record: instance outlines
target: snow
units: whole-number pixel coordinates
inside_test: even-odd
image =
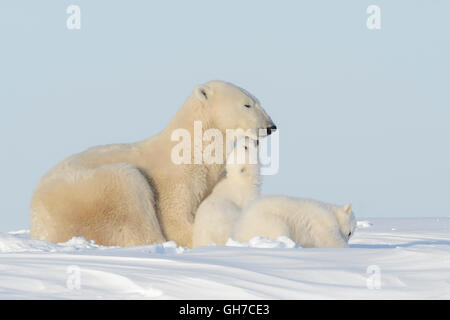
[[[281,236],[274,240],[268,238],[260,237],[256,237],[252,238],[249,242],[240,242],[232,239],[228,239],[226,246],[242,247],[259,248],[300,248],[300,246],[286,236]]]
[[[74,238],[65,243],[55,244],[31,239],[27,230],[0,234],[0,299],[424,299],[450,299],[450,218],[392,219],[361,221],[348,249],[303,249],[284,236],[274,240],[257,237],[244,244],[230,239],[225,246],[212,245],[193,249],[179,247],[173,242],[155,245],[125,248],[100,246],[81,238]]]

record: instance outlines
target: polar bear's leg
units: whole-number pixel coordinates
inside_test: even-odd
[[[93,169],[85,169],[63,174],[55,177],[48,178],[39,185],[32,200],[31,215],[31,235],[35,238],[56,242],[66,241],[75,236],[82,236],[89,240],[93,240],[102,245],[108,245],[129,246],[156,243],[165,241],[155,213],[154,196],[148,181],[137,168],[129,164],[112,164]]]
[[[196,213],[193,231],[193,247],[201,246],[205,246],[211,243],[215,243],[217,245],[224,245],[232,235],[234,226],[239,217],[240,213],[234,209],[217,207],[217,202],[212,201],[212,204],[207,198],[206,203],[204,201]]]
[[[198,196],[192,194],[192,186],[178,182],[166,180],[165,184],[160,186],[158,190],[163,197],[160,198],[158,203],[160,212],[158,217],[162,229],[167,240],[175,241],[178,245],[192,248],[192,242],[195,212],[201,199],[195,200]]]
[[[211,228],[211,226],[205,218],[201,223],[195,223],[193,229],[193,235],[192,246],[193,248],[199,246],[206,246],[212,243],[218,244],[216,243],[218,242],[214,240],[215,238],[215,232],[218,232],[217,228]]]

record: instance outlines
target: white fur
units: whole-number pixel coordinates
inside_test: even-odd
[[[342,206],[338,206],[308,199],[304,199],[282,196],[269,196],[260,198],[252,202],[244,211],[237,222],[233,234],[233,239],[240,241],[247,241],[256,236],[261,236],[275,239],[279,236],[287,236],[303,247],[336,248],[343,248],[348,247],[349,234],[353,234],[356,224],[355,218],[350,205]]]
[[[245,163],[241,164],[228,162],[226,169],[226,176],[215,187],[212,192],[200,205],[196,213],[193,231],[193,247],[211,244],[224,245],[227,240],[231,237],[234,226],[241,213],[242,209],[246,206],[248,202],[256,198],[259,194],[260,177],[258,164],[253,162],[249,161],[249,153],[245,151]],[[235,155],[232,152],[231,156]]]

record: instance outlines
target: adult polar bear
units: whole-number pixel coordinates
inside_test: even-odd
[[[224,160],[219,164],[193,164],[175,164],[171,158],[171,150],[178,142],[172,141],[171,136],[175,129],[186,129],[194,138],[194,121],[201,121],[203,130],[216,127],[225,137],[226,129],[238,129],[249,130],[268,129],[268,134],[276,128],[271,119],[261,107],[257,99],[246,91],[234,85],[221,81],[211,81],[196,87],[168,125],[158,134],[146,140],[131,144],[112,145],[95,147],[65,159],[43,177],[35,190],[31,204],[31,237],[54,242],[65,242],[74,236],[82,236],[103,245],[131,246],[162,242],[166,240],[175,240],[179,245],[191,247],[194,215],[199,204],[211,191],[220,178],[225,164],[226,152],[222,152]]]

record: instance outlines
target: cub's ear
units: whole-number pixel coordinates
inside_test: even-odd
[[[197,98],[201,101],[205,101],[209,99],[212,93],[212,91],[210,87],[206,85],[198,85],[195,89],[194,91]]]
[[[350,214],[352,209],[352,205],[350,204],[348,204],[343,207],[344,211],[348,214]]]

